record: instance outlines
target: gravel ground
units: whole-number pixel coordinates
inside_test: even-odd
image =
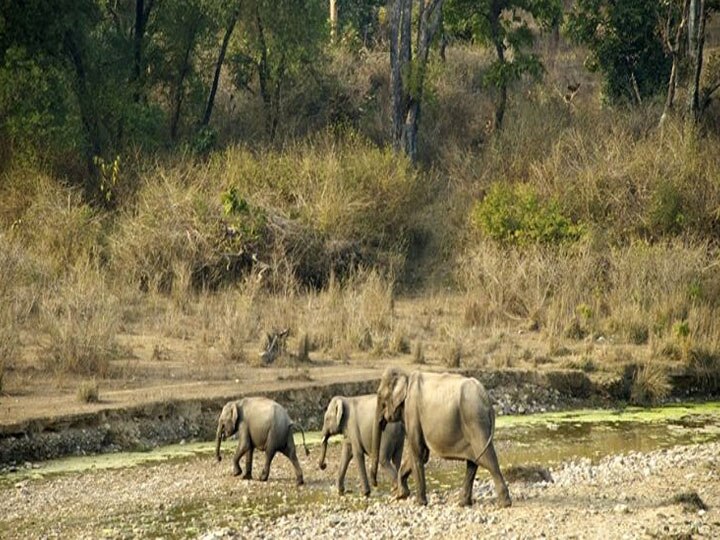
[[[10,481],[0,475],[0,538],[197,538],[210,539],[307,537],[324,538],[364,537],[379,538],[642,538],[720,538],[720,443],[716,442],[652,452],[611,456],[594,464],[587,460],[566,461],[550,470],[554,482],[510,482],[513,508],[497,509],[488,477],[477,478],[475,489],[476,504],[470,509],[457,506],[462,464],[431,460],[429,468],[429,507],[417,507],[413,501],[391,501],[386,479],[368,500],[358,496],[355,466],[352,462],[345,485],[351,492],[342,498],[335,494],[334,484],[340,447],[330,448],[328,470],[321,472],[315,467],[319,448],[301,458],[307,485],[296,489],[292,469],[283,455],[275,459],[269,482],[245,481],[230,476],[229,448],[225,450],[226,459],[219,465],[207,456],[123,469],[71,473],[35,480]],[[676,497],[694,492],[702,501],[679,502]],[[255,453],[254,476],[260,473],[263,456]]]

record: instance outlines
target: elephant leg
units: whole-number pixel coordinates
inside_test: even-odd
[[[260,481],[264,482],[268,480],[270,469],[271,464],[276,452],[276,448],[272,448],[268,447],[266,451],[265,456],[265,462],[263,470],[261,474]]]
[[[250,446],[246,454],[245,466],[246,464],[245,472],[242,476],[242,479],[247,480],[252,480],[252,469],[253,461],[254,447]]]
[[[395,498],[399,500],[408,498],[410,494],[408,483],[408,479],[412,471],[412,466],[409,458],[401,461],[398,471],[397,483],[396,487],[397,491]]]
[[[466,472],[463,487],[463,491],[460,502],[460,506],[472,506],[472,490],[478,466],[474,461],[468,460],[466,462]]]
[[[292,464],[296,474],[296,485],[299,486],[303,485],[304,483],[303,473],[297,455],[297,453],[292,434],[290,434],[288,439],[288,443],[286,447],[282,452],[290,461]]]
[[[398,469],[394,463],[393,459],[389,459],[385,456],[383,456],[380,464],[381,464],[391,478],[394,485],[397,481]]]
[[[429,458],[429,452],[423,440],[421,435],[418,434],[410,440],[410,451],[412,462],[412,466],[416,484],[416,499],[417,503],[424,506],[427,505],[427,500],[425,474],[425,464]]]
[[[353,456],[352,449],[350,443],[344,442],[342,445],[342,450],[339,470],[337,482],[337,487],[339,495],[343,495],[345,491],[344,483],[345,481],[345,476],[350,462]]]
[[[371,459],[370,476],[370,482],[373,487],[378,487],[377,473],[378,475],[378,469],[375,465],[374,459]],[[383,464],[384,455],[385,454],[381,453],[380,464]],[[381,451],[382,453],[382,448]]]
[[[500,469],[498,461],[493,444],[490,444],[485,453],[479,460],[479,464],[489,471],[493,479],[498,500],[498,505],[503,508],[511,506],[512,502],[510,497],[508,488]]]
[[[355,457],[357,463],[361,486],[362,494],[367,498],[370,494],[370,490],[366,468],[364,454],[361,448],[357,447],[353,449],[353,453]]]
[[[420,457],[416,456],[413,456],[413,471],[417,487],[416,490],[416,501],[419,505],[426,506],[427,504],[426,484],[425,477],[425,465]]]
[[[243,472],[239,464],[240,460],[245,453],[251,450],[251,443],[247,434],[240,434],[239,436],[238,445],[233,458],[233,472],[234,476],[238,476]]]

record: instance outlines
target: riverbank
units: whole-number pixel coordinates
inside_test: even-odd
[[[9,421],[3,416],[0,420],[0,466],[11,469],[23,464],[69,455],[79,455],[126,450],[147,450],[157,446],[193,440],[210,440],[214,436],[218,412],[226,401],[248,395],[264,395],[284,404],[294,419],[310,430],[319,428],[325,407],[333,395],[356,395],[375,392],[382,370],[379,366],[344,372],[344,376],[331,370],[323,377],[323,367],[316,367],[306,380],[260,381],[251,386],[240,381],[218,385],[198,385],[189,393],[182,391],[177,398],[159,391],[147,391],[132,398],[133,406],[108,399],[100,403],[85,405],[84,410],[34,417],[32,407],[17,421]],[[628,401],[633,373],[619,374],[613,377],[593,377],[581,370],[466,369],[457,371],[479,379],[488,390],[499,415],[532,413],[592,406],[613,407]],[[672,397],[685,399],[694,393],[691,379],[679,372],[672,379]],[[17,409],[17,404],[7,405],[4,397],[2,407]],[[443,369],[437,366],[425,366],[425,369]]]
[[[428,466],[429,506],[419,509],[413,501],[391,501],[387,476],[381,473],[381,484],[367,500],[358,495],[356,466],[351,463],[346,483],[349,495],[338,497],[333,486],[339,464],[339,446],[331,446],[327,471],[317,470],[317,447],[311,447],[311,456],[300,455],[307,485],[296,489],[292,467],[281,455],[274,460],[269,482],[243,481],[230,475],[230,462],[215,463],[210,445],[169,448],[164,461],[129,462],[135,454],[115,454],[117,468],[93,467],[93,458],[80,458],[86,468],[62,459],[53,469],[0,475],[0,491],[4,511],[0,519],[0,535],[4,538],[53,537],[98,538],[199,538],[212,539],[306,537],[438,538],[442,537],[537,538],[577,537],[586,538],[716,538],[720,533],[720,429],[716,404],[608,414],[602,412],[564,413],[501,417],[498,425],[497,450],[513,496],[513,508],[498,510],[489,476],[480,473],[474,487],[475,505],[468,509],[457,505],[463,465],[432,458]],[[519,465],[547,471],[549,476],[520,474]],[[228,458],[235,441],[227,441],[223,451]],[[256,477],[264,456],[255,454]]]

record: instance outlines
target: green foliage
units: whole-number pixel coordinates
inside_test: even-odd
[[[323,58],[323,44],[327,38],[325,3],[318,0],[303,0],[299,2],[292,0],[251,0],[241,5],[238,38],[231,45],[228,61],[237,88],[247,90],[255,87],[263,105],[266,123],[266,133],[270,140],[274,138],[281,120],[281,106],[285,91],[291,83],[316,71]]]
[[[648,232],[653,236],[658,237],[666,235],[678,234],[683,230],[686,223],[686,204],[682,192],[671,182],[666,180],[659,183],[653,195],[647,210],[647,224]]]
[[[612,102],[624,101],[637,102],[637,92],[641,99],[657,94],[666,86],[672,61],[664,50],[660,23],[664,2],[657,0],[578,0],[567,19],[567,32],[573,40],[588,47],[590,54],[585,65],[590,71],[603,73],[605,97]]]
[[[555,200],[542,201],[531,185],[525,184],[510,185],[503,183],[494,183],[483,200],[477,203],[472,212],[472,222],[485,235],[496,241],[503,243],[524,245],[537,243],[552,244],[578,240],[583,235],[583,226],[574,223],[563,214],[559,204]]]
[[[673,333],[676,338],[681,339],[687,339],[690,334],[690,329],[689,324],[687,320],[679,321],[673,324]]]
[[[525,74],[537,79],[543,74],[544,69],[538,55],[532,52],[535,36],[529,24],[530,18],[542,28],[546,29],[559,23],[562,18],[562,2],[554,0],[486,0],[447,0],[445,4],[443,25],[445,34],[455,40],[481,43],[487,46],[503,49],[504,59],[497,58],[489,67],[484,76],[484,83],[494,87],[506,86],[518,80]]]

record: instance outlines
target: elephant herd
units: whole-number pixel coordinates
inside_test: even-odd
[[[388,368],[383,375],[376,394],[351,397],[334,396],[327,407],[322,428],[322,447],[318,467],[324,470],[329,437],[342,433],[344,437],[337,483],[338,493],[344,493],[344,480],[350,461],[355,458],[358,468],[362,492],[367,496],[370,492],[370,484],[377,486],[378,465],[382,466],[392,478],[396,498],[409,497],[408,477],[414,475],[417,503],[427,505],[425,467],[431,453],[444,459],[466,461],[466,471],[460,503],[463,507],[472,504],[472,488],[478,466],[484,467],[492,475],[500,507],[511,506],[509,491],[499,466],[493,443],[495,414],[487,392],[476,379],[449,373],[409,372],[396,368]],[[238,445],[233,458],[233,473],[245,479],[251,479],[253,451],[257,449],[265,452],[265,463],[260,479],[267,480],[272,460],[277,452],[284,454],[291,462],[295,470],[297,485],[303,485],[303,474],[297,455],[293,435],[296,430],[301,431],[306,455],[309,454],[302,429],[292,421],[285,409],[273,400],[261,397],[252,397],[226,403],[219,417],[216,440],[216,458],[221,461],[220,445],[223,438],[238,434]],[[370,483],[365,464],[365,455],[371,456]],[[246,457],[244,475],[240,465],[242,456]]]

